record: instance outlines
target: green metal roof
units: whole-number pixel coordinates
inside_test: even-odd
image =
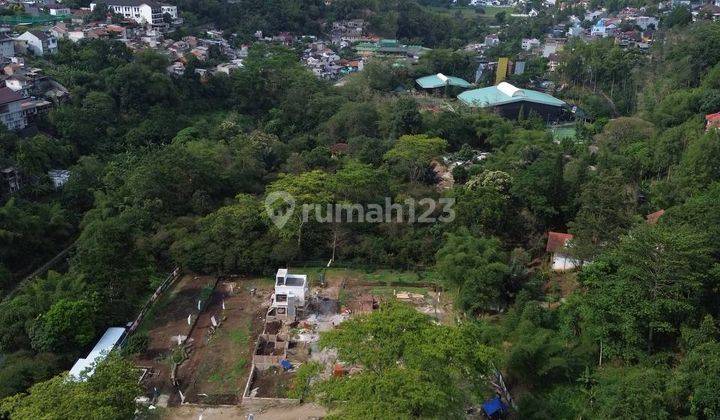
[[[394,39],[382,39],[377,43],[382,47],[394,47],[399,46],[399,44],[398,40]]]
[[[425,89],[429,89],[441,87],[446,86],[456,86],[466,88],[473,86],[468,82],[461,78],[452,76],[446,76],[441,73],[435,75],[431,75],[423,77],[416,79],[416,83],[421,87]]]
[[[476,107],[492,107],[505,104],[524,101],[554,106],[565,106],[565,102],[550,95],[545,93],[526,89],[519,89],[503,81],[500,85],[465,91],[458,95],[458,99],[469,106]]]

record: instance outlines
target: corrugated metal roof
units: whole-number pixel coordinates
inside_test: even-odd
[[[70,379],[77,381],[84,381],[83,372],[88,377],[92,376],[96,364],[102,361],[115,347],[125,333],[125,328],[119,327],[110,327],[106,331],[86,358],[78,359],[69,372]]]
[[[431,75],[423,77],[416,79],[416,83],[421,87],[425,89],[429,89],[441,87],[450,85],[451,86],[455,86],[467,88],[473,85],[461,78],[453,76],[446,76],[441,73],[435,75]]]
[[[518,89],[507,83],[504,82],[499,85],[466,91],[458,95],[458,99],[469,106],[476,107],[491,107],[511,103],[524,101],[537,103],[554,106],[565,106],[565,102],[550,95],[541,92],[525,89]],[[497,87],[507,85],[515,89],[512,97]],[[514,90],[506,90],[510,92]]]

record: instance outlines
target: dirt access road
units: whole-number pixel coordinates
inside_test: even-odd
[[[322,418],[327,415],[327,411],[320,406],[312,403],[308,403],[290,407],[272,407],[262,411],[255,411],[241,406],[231,407],[205,407],[185,406],[168,409],[164,418],[171,420],[211,420],[240,419],[247,419],[249,414],[253,414],[255,420],[306,420]]]

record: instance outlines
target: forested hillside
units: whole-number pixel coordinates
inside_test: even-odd
[[[59,54],[36,62],[71,90],[72,100],[50,112],[36,137],[22,137],[6,131],[0,134],[0,160],[31,174],[35,182],[0,206],[0,332],[0,413],[10,418],[74,416],[87,405],[101,418],[130,418],[134,388],[125,362],[114,359],[89,382],[74,387],[52,379],[84,354],[106,327],[127,324],[169,271],[178,266],[196,273],[269,275],[278,267],[334,257],[337,262],[365,267],[433,271],[456,300],[459,326],[441,330],[399,309],[404,325],[416,325],[418,334],[446,334],[457,347],[481,346],[483,364],[471,367],[456,361],[447,377],[423,366],[430,350],[407,338],[417,349],[417,382],[454,381],[466,373],[485,374],[491,365],[502,371],[517,404],[517,418],[718,418],[720,410],[720,131],[705,128],[704,114],[720,111],[720,22],[698,22],[670,27],[648,55],[638,55],[604,41],[566,45],[555,78],[560,96],[581,106],[589,117],[576,123],[578,138],[555,141],[542,119],[532,117],[511,121],[488,112],[462,107],[427,110],[414,96],[396,93],[398,85],[412,86],[416,77],[436,73],[473,74],[474,64],[465,53],[436,47],[410,68],[374,60],[340,87],[319,79],[301,65],[294,49],[255,43],[241,69],[229,75],[217,74],[203,81],[192,71],[178,78],[166,75],[167,58],[151,51],[133,53],[118,41],[61,42]],[[455,48],[480,33],[465,27],[462,18],[439,16],[414,2],[367,2],[365,9],[349,2],[240,2],[248,7],[178,1],[201,23],[211,19],[224,28],[250,37],[257,28],[317,33],[320,15],[343,19],[367,13],[375,30],[438,47]],[[455,198],[455,221],[435,224],[290,222],[280,229],[268,220],[263,197],[273,191],[289,191],[300,203],[383,203],[386,196],[399,203],[408,198]],[[462,405],[452,398],[418,408],[420,401],[397,407],[403,388],[390,388],[373,399],[349,398],[345,388],[317,388],[317,400],[340,405],[339,417],[463,417]],[[573,256],[587,262],[560,287],[543,264],[548,231],[571,232]],[[471,161],[473,150],[489,153],[485,159],[453,171],[454,186],[439,190],[434,164],[443,157]],[[20,277],[74,242],[67,267],[16,288]],[[71,177],[62,191],[52,191],[46,172],[59,166],[70,167]],[[47,404],[62,392],[78,405]],[[647,214],[666,210],[656,224],[646,223]],[[343,349],[343,332],[325,339]],[[397,367],[378,362],[378,372],[391,373]],[[285,14],[266,18],[281,3]],[[479,385],[476,400],[492,395]],[[371,412],[368,400],[383,410]],[[98,398],[104,391],[119,398]]]

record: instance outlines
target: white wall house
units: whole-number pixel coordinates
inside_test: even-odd
[[[635,22],[637,26],[638,26],[643,30],[645,30],[652,25],[654,28],[658,28],[659,22],[657,18],[650,16],[639,16],[635,18]]]
[[[309,292],[306,275],[294,274],[288,273],[288,269],[278,269],[275,278],[275,292],[273,296],[271,308],[268,315],[283,319],[295,319],[298,311],[303,309],[308,302],[305,298],[309,297]]]
[[[573,238],[573,234],[554,232],[548,232],[548,238],[546,250],[551,256],[551,262],[552,270],[557,271],[566,271],[573,270],[581,265],[583,262],[573,258],[569,251],[569,243]]]
[[[540,45],[540,41],[538,39],[534,38],[524,38],[521,43],[521,47],[523,50],[528,51]]]
[[[41,31],[31,30],[33,31],[27,31],[14,40],[24,42],[27,44],[27,49],[35,55],[40,56],[47,54],[53,54],[57,52],[58,47],[56,37]]]
[[[71,9],[68,7],[58,4],[48,5],[48,10],[50,15],[55,16],[66,16],[71,14]]]
[[[166,13],[173,19],[177,19],[177,6],[161,4],[150,0],[109,0],[105,3],[112,12],[120,15],[127,19],[131,19],[141,24],[149,24],[155,26],[162,26],[165,24],[163,17]],[[95,2],[90,3],[90,9],[94,10],[97,5]]]
[[[24,129],[27,125],[27,120],[23,112],[22,105],[22,95],[7,87],[0,88],[0,121],[11,131]]]
[[[29,92],[30,84],[28,78],[23,75],[19,74],[17,75],[13,75],[9,77],[5,80],[5,86],[6,86],[15,92],[17,92],[23,97],[27,97]]]

